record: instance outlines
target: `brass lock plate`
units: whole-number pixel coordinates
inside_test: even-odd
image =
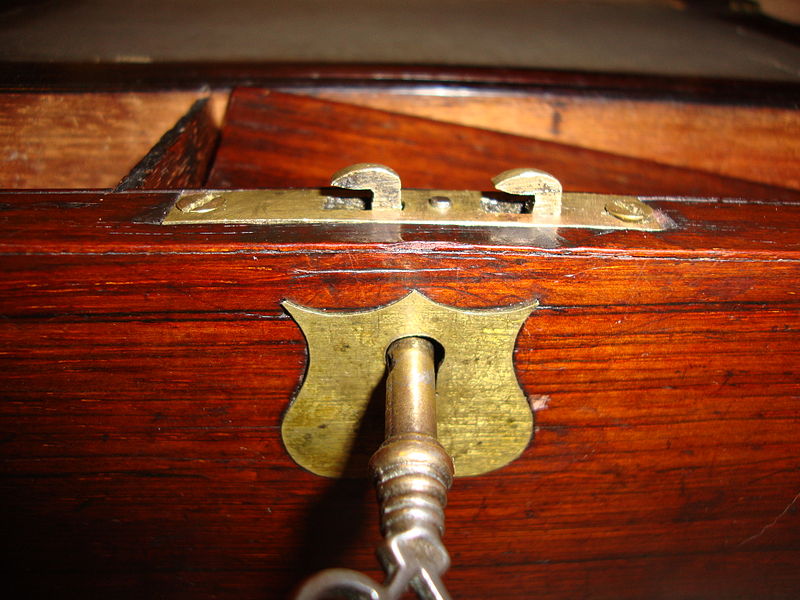
[[[526,202],[512,200],[500,194],[460,190],[402,190],[402,209],[378,209],[371,207],[369,198],[354,196],[331,196],[331,189],[287,189],[286,190],[184,191],[162,221],[162,225],[230,224],[278,225],[319,223],[330,224],[406,224],[449,225],[469,227],[584,228],[618,230],[661,231],[675,226],[667,216],[636,197],[581,193],[564,193],[560,200],[560,211],[556,214],[535,213]]]
[[[444,356],[438,367],[436,379],[438,439],[454,460],[456,476],[476,475],[502,467],[520,455],[530,441],[533,425],[533,414],[516,378],[513,365],[513,351],[520,328],[538,303],[534,302],[507,308],[466,310],[435,303],[416,290],[393,304],[361,312],[323,311],[305,307],[287,301],[282,304],[302,330],[308,344],[308,364],[305,378],[282,422],[282,437],[288,452],[297,463],[315,474],[331,477],[364,475],[368,458],[383,440],[383,382],[387,349],[394,340],[411,336],[432,338],[444,348]]]
[[[534,168],[516,168],[505,171],[492,178],[495,192],[455,190],[427,190],[403,189],[399,175],[389,167],[374,163],[359,163],[340,170],[332,175],[330,188],[320,189],[216,191],[183,192],[163,220],[163,225],[210,224],[248,224],[267,225],[300,224],[405,224],[498,227],[623,229],[649,231],[659,231],[675,226],[670,218],[636,197],[575,193],[563,193],[561,182],[548,173]]]

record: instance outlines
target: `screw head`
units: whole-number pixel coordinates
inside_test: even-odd
[[[652,208],[637,199],[631,198],[615,198],[606,203],[605,208],[606,212],[618,219],[627,222],[640,222],[650,217],[653,211]]]
[[[182,212],[189,213],[206,213],[211,212],[223,206],[226,203],[224,197],[211,193],[187,195],[180,198],[176,204],[176,208]]]
[[[452,203],[451,199],[445,196],[433,196],[428,199],[428,202],[431,207],[441,212],[445,212],[451,209]]]

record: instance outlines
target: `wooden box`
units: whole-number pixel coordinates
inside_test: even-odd
[[[328,480],[295,465],[280,443],[280,420],[302,379],[307,358],[303,335],[279,304],[284,299],[323,309],[365,309],[393,302],[413,288],[444,304],[474,309],[539,300],[518,337],[514,358],[518,377],[535,413],[535,435],[520,459],[491,474],[456,480],[450,493],[445,541],[454,562],[445,580],[454,598],[729,599],[795,598],[800,580],[800,348],[797,283],[800,272],[800,180],[796,86],[493,70],[273,66],[243,74],[232,67],[205,71],[206,91],[194,91],[192,75],[130,65],[107,71],[98,66],[81,87],[65,69],[40,74],[49,84],[35,90],[30,78],[2,95],[0,193],[2,416],[0,435],[5,570],[16,597],[283,598],[307,575],[323,567],[348,566],[381,578],[373,553],[380,539],[373,491],[367,479]],[[490,177],[510,167],[534,166],[555,174],[568,190],[659,196],[651,203],[671,217],[677,226],[661,233],[560,228],[555,234],[409,225],[395,227],[202,225],[167,228],[159,222],[182,188],[323,187],[337,168],[363,161],[389,164],[410,188],[490,189]]]

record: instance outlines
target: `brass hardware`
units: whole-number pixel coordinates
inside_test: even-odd
[[[444,358],[438,368],[436,390],[436,409],[439,441],[453,459],[457,476],[476,475],[501,467],[515,459],[528,445],[532,431],[533,415],[514,373],[512,354],[519,330],[537,302],[503,309],[465,310],[434,303],[416,290],[395,303],[363,312],[342,312],[315,310],[287,302],[282,304],[300,327],[307,339],[309,356],[306,377],[282,422],[282,437],[288,452],[297,463],[316,474],[332,477],[360,475],[379,440],[366,440],[361,447],[357,433],[376,389],[380,386],[385,370],[385,353],[394,340],[413,336],[436,340],[444,349]]]
[[[186,195],[181,197],[174,207],[182,213],[191,213],[202,214],[211,212],[225,205],[225,196],[211,192],[198,195]]]
[[[423,600],[450,600],[442,579],[451,562],[443,543],[445,501],[457,468],[461,475],[477,474],[509,462],[526,447],[532,429],[532,414],[515,380],[511,358],[517,333],[536,303],[509,309],[466,311],[436,304],[415,290],[396,303],[369,311],[353,313],[316,311],[285,302],[284,306],[305,333],[310,351],[307,378],[285,417],[282,432],[288,451],[300,464],[319,474],[341,474],[347,453],[351,452],[354,429],[360,422],[370,397],[386,368],[384,441],[368,462],[377,490],[384,541],[377,552],[387,577],[383,585],[352,569],[329,569],[312,576],[300,588],[294,600],[323,600],[334,594],[338,597],[399,600],[410,586]],[[444,354],[436,372],[434,342],[442,345]],[[328,454],[335,447],[346,456]]]
[[[619,219],[626,222],[640,222],[647,219],[652,215],[653,209],[636,198],[629,198],[621,197],[609,200],[605,206],[606,212]]]
[[[401,193],[401,183],[399,175],[392,169],[383,165],[370,163],[359,163],[342,169],[333,175],[331,181],[331,186],[352,190],[367,190],[372,192],[372,201],[371,206],[372,210],[402,210]]]
[[[449,210],[452,206],[452,202],[449,197],[443,196],[432,196],[428,201],[431,206],[440,212],[445,212]]]
[[[323,600],[333,593],[350,598],[361,597],[376,600],[398,600],[409,586],[423,599],[448,600],[449,596],[441,580],[451,561],[441,539],[444,533],[444,511],[447,493],[453,479],[453,462],[437,440],[434,353],[433,344],[416,336],[393,341],[387,353],[389,360],[386,393],[386,440],[370,459],[370,470],[374,478],[381,507],[381,527],[385,540],[377,552],[388,578],[384,584],[379,584],[359,572],[343,569],[331,569],[318,573],[305,582],[294,600]]]
[[[173,207],[162,221],[163,225],[241,224],[266,225],[313,224],[412,224],[472,227],[577,228],[620,230],[660,231],[674,227],[672,220],[659,211],[653,210],[650,216],[638,222],[625,222],[605,211],[609,202],[616,199],[626,200],[630,197],[565,192],[562,196],[562,211],[560,216],[546,216],[521,212],[522,205],[512,201],[501,203],[476,191],[420,190],[402,190],[403,209],[398,211],[390,210],[359,210],[345,201],[333,206],[326,191],[319,189],[282,190],[213,191],[215,195],[224,198],[225,205],[209,213],[192,212],[186,213]],[[180,194],[180,200],[194,198],[207,192],[185,191]],[[432,197],[449,198],[449,207],[444,211],[437,201],[431,202]]]
[[[394,341],[386,353],[391,363],[386,385],[385,437],[388,439],[408,433],[416,433],[436,437],[437,430],[434,352],[432,343],[424,338],[410,337]]]
[[[660,231],[674,226],[669,217],[633,197],[578,193],[562,193],[559,181],[547,173],[533,169],[512,169],[493,178],[497,192],[402,189],[398,174],[386,166],[364,163],[343,169],[333,176],[332,185],[351,191],[354,196],[332,197],[330,190],[319,189],[184,191],[163,220],[163,225],[212,224],[235,224],[277,225],[314,223],[335,224],[414,224],[493,227],[627,229],[649,231]],[[627,204],[642,205],[641,218],[624,218],[613,207]],[[356,194],[358,190],[372,191],[372,202],[366,202]]]
[[[560,216],[562,207],[562,185],[557,179],[548,173],[536,169],[526,168],[519,168],[505,171],[492,178],[492,182],[497,190],[510,194],[535,197],[535,201],[531,211],[533,215],[552,216]]]

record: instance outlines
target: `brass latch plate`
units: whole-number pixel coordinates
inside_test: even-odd
[[[371,208],[369,197],[351,195],[347,197],[332,195],[330,189],[285,189],[281,190],[228,190],[184,191],[163,220],[163,225],[216,224],[245,224],[270,225],[325,223],[330,224],[411,224],[498,227],[622,229],[626,230],[661,231],[675,226],[669,218],[636,197],[581,193],[562,193],[560,214],[539,214],[527,204],[497,193],[484,193],[476,191],[432,190],[402,190],[402,208]]]

